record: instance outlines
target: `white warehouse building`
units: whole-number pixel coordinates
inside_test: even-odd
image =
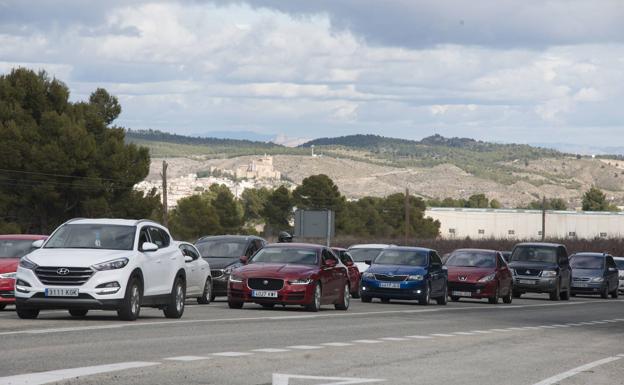
[[[426,208],[425,217],[430,217],[440,222],[440,237],[445,238],[464,238],[469,237],[474,239],[483,238],[512,239],[527,240],[531,239],[538,240],[542,238],[542,210],[536,210],[444,208]],[[624,236],[624,213],[618,212],[588,212],[566,211],[553,211],[547,210],[545,216],[545,230],[546,238],[576,238],[583,239],[606,238],[619,238]]]

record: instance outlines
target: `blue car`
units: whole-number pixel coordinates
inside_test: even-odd
[[[422,305],[427,305],[433,297],[439,305],[447,305],[447,288],[448,274],[442,263],[438,253],[434,250],[424,248],[408,247],[393,247],[384,250],[372,261],[365,261],[372,266],[362,274],[360,289],[361,302],[371,302],[373,298],[380,298],[382,302],[389,303],[391,299],[410,300],[417,300]]]

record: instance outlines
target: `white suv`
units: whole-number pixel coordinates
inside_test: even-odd
[[[40,309],[68,309],[71,316],[82,317],[91,309],[116,310],[122,320],[135,320],[139,315],[141,305],[162,309],[167,318],[179,318],[183,315],[186,290],[186,280],[184,256],[165,227],[148,220],[102,219],[74,219],[63,224],[45,241],[35,241],[32,246],[41,247],[21,259],[17,270],[15,291],[17,315],[21,318],[32,319],[38,316]]]

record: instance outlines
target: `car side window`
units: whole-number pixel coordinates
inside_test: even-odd
[[[560,246],[557,250],[558,260],[560,265],[567,265],[568,263],[568,259],[567,252],[565,248]]]
[[[255,254],[255,253],[258,249],[255,241],[253,241],[249,243],[247,250],[245,254],[248,257],[250,257]]]
[[[163,247],[168,247],[170,244],[170,237],[166,231],[162,229],[158,229],[160,233],[163,240]]]
[[[607,268],[616,268],[615,262],[614,261],[611,255],[606,257],[606,262]]]
[[[189,256],[194,259],[192,260],[196,260],[199,258],[199,254],[196,252],[194,248],[188,245],[181,245],[180,248],[184,256]]]
[[[333,260],[336,262],[338,262],[338,260],[332,252],[327,249],[324,249],[322,255],[323,261],[332,260]]]
[[[140,231],[139,235],[138,248],[141,249],[144,242],[150,242],[150,240],[147,228],[145,227],[143,227]]]
[[[503,268],[504,267],[507,265],[504,259],[500,253],[497,253],[497,259],[499,267]]]
[[[436,252],[432,252],[430,253],[431,265],[437,266],[441,266],[442,265],[441,260],[437,253]]]
[[[160,230],[160,229],[154,227],[150,227],[148,230],[152,243],[156,244],[159,248],[166,247],[165,243],[165,239],[164,239]]]
[[[338,254],[342,263],[346,265],[347,264],[351,262],[352,262],[352,260],[350,256],[347,252],[341,252]]]

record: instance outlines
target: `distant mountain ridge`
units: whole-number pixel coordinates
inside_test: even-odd
[[[196,136],[188,136],[165,132],[157,130],[136,130],[128,129],[125,136],[130,140],[142,140],[180,144],[193,145],[213,145],[223,147],[223,146],[265,148],[269,149],[284,146],[270,142],[242,139],[221,138]]]

